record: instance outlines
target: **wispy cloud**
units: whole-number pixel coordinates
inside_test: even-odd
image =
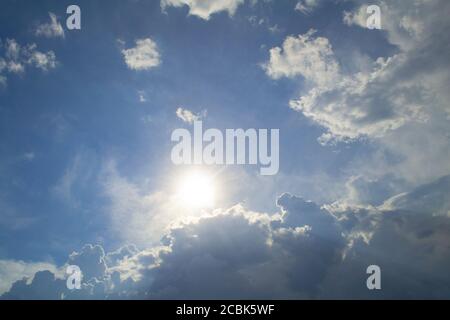
[[[143,90],[138,90],[138,95],[139,101],[140,103],[144,103],[147,102],[146,92]]]
[[[373,292],[361,289],[367,281],[364,272],[369,265],[375,262],[390,273],[390,282],[378,294],[379,298],[397,299],[448,298],[449,237],[450,223],[448,202],[436,204],[435,199],[446,199],[450,186],[450,176],[409,193],[390,198],[381,206],[356,206],[341,202],[321,206],[314,202],[289,194],[284,194],[276,200],[279,210],[276,214],[252,211],[240,205],[201,214],[173,225],[164,231],[161,244],[149,245],[143,251],[131,244],[108,254],[100,245],[86,245],[78,252],[71,253],[66,263],[79,265],[84,274],[82,289],[75,293],[67,290],[64,279],[60,279],[52,266],[38,266],[14,262],[0,263],[0,275],[5,274],[8,279],[17,279],[20,273],[28,274],[34,269],[48,268],[53,271],[36,273],[33,281],[19,280],[2,298],[32,299],[36,298],[57,299],[61,297],[91,299],[123,298],[150,299],[204,299],[214,297],[222,299],[281,298],[306,298],[310,299],[329,298],[364,299],[373,298]],[[121,194],[121,199],[116,205],[120,208],[135,202],[135,192],[126,185],[114,183],[114,193]],[[140,206],[124,213],[122,223],[129,224],[128,215]],[[208,285],[191,286],[203,278]],[[361,276],[357,276],[348,270],[360,270]],[[11,280],[7,280],[6,289],[10,286]],[[180,216],[186,213],[180,208]],[[427,215],[431,210],[436,214]],[[409,276],[404,276],[406,270]]]
[[[196,121],[200,120],[205,117],[207,112],[205,111],[199,114],[195,114],[195,113],[187,109],[185,109],[181,107],[180,107],[176,110],[176,114],[178,118],[187,123],[191,124],[195,121]]]
[[[295,7],[295,10],[302,12],[304,14],[309,14],[315,9],[318,7],[319,3],[320,0],[302,0],[298,2]]]
[[[41,36],[49,38],[55,37],[59,37],[64,38],[65,34],[64,30],[62,26],[59,22],[56,15],[53,13],[49,12],[50,20],[52,20],[48,23],[45,23],[38,26],[37,27],[35,31],[36,36]]]
[[[10,73],[15,74],[24,73],[27,67],[33,67],[45,71],[56,68],[57,64],[56,55],[52,50],[45,53],[37,50],[37,45],[35,44],[20,45],[15,39],[7,39],[4,45],[4,57],[0,57],[0,82],[6,83],[6,77],[3,73]]]

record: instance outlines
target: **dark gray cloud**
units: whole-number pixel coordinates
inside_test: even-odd
[[[22,280],[15,283],[9,292],[3,295],[2,299],[90,299],[94,298],[145,299],[181,298],[185,299],[242,298],[447,298],[450,294],[450,277],[447,272],[450,266],[450,222],[448,203],[441,198],[450,191],[450,176],[388,200],[378,207],[348,205],[343,202],[321,207],[317,204],[289,194],[282,195],[278,200],[281,213],[273,215],[252,212],[240,206],[199,218],[173,227],[164,238],[161,246],[139,251],[135,246],[127,246],[108,254],[99,246],[86,245],[82,250],[71,254],[67,263],[79,265],[84,274],[82,290],[70,291],[66,289],[65,280],[49,271],[37,272],[32,281]],[[366,268],[373,264],[380,265],[382,272],[382,291],[374,292],[366,288]]]

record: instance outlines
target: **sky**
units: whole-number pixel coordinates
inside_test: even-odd
[[[81,30],[68,30],[66,9],[73,1],[39,0],[3,0],[0,9],[0,297],[4,299],[187,299],[242,298],[339,299],[450,298],[450,200],[450,93],[449,2],[444,0],[382,1],[342,0],[152,0],[75,1],[81,11]],[[279,129],[279,169],[277,175],[263,176],[256,165],[177,166],[171,161],[172,131],[182,128],[192,131],[194,121],[202,121],[204,128],[231,129]],[[79,265],[84,279],[80,291],[66,288],[66,266]],[[374,264],[381,268],[382,290],[368,290],[366,268]],[[367,28],[367,5],[378,5],[381,10],[381,30]]]

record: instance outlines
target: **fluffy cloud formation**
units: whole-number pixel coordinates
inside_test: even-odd
[[[40,271],[45,270],[49,270],[53,272],[53,273],[57,273],[55,266],[49,263],[29,263],[21,261],[5,260],[0,260],[0,294],[4,293],[11,289],[12,284],[24,278],[33,278],[34,274]]]
[[[375,177],[378,181],[380,176],[387,175],[402,179],[415,186],[426,183],[448,174],[450,170],[450,139],[449,123],[450,115],[450,94],[448,90],[450,83],[450,76],[446,70],[450,67],[448,58],[450,51],[447,44],[450,40],[447,31],[450,26],[446,13],[450,8],[448,1],[416,1],[412,4],[401,1],[380,1],[383,33],[391,44],[395,45],[398,52],[389,58],[390,63],[383,73],[384,82],[376,82],[377,86],[372,88],[378,98],[391,91],[391,98],[382,100],[383,109],[387,107],[389,111],[399,112],[395,109],[398,101],[405,106],[409,105],[412,110],[406,117],[402,116],[403,125],[394,130],[390,130],[374,141],[378,144],[379,150],[376,154],[361,161],[357,168],[358,174]],[[355,9],[344,14],[344,22],[355,27],[365,27],[366,5],[365,1],[355,1]],[[397,161],[389,161],[393,154]],[[374,103],[373,107],[381,108]],[[412,118],[416,121],[407,121]]]
[[[157,67],[161,62],[160,54],[158,50],[157,44],[150,38],[140,39],[136,41],[136,46],[132,48],[122,50],[125,62],[130,69],[135,70],[148,70],[152,68]]]
[[[15,39],[7,39],[5,43],[0,42],[0,48],[3,48],[4,53],[3,57],[0,55],[0,82],[6,83],[6,79],[5,73],[13,73],[15,74],[24,73],[27,67],[33,67],[45,71],[55,68],[57,64],[55,53],[52,50],[45,53],[38,51],[36,44],[28,44],[24,46],[20,45]]]
[[[56,37],[60,37],[64,38],[65,36],[64,30],[62,26],[59,22],[55,14],[49,12],[50,20],[52,20],[48,23],[42,24],[37,27],[35,33],[38,36],[43,36],[49,38]]]
[[[189,14],[197,16],[205,20],[209,20],[212,14],[219,13],[217,12],[227,11],[229,15],[233,15],[239,6],[244,3],[244,0],[212,0],[208,1],[200,0],[161,0],[161,7],[163,11],[169,6],[177,7],[188,6],[189,8]]]
[[[161,245],[140,251],[134,246],[126,246],[117,251],[106,254],[100,246],[87,245],[81,251],[70,254],[68,264],[78,264],[84,273],[82,291],[68,291],[65,286],[65,280],[49,271],[37,272],[32,280],[18,280],[2,299],[90,299],[94,298],[135,299],[192,299],[312,298],[445,298],[449,296],[450,278],[447,271],[450,266],[450,251],[449,247],[450,221],[448,201],[441,205],[434,201],[450,191],[450,178],[446,177],[409,193],[392,198],[379,206],[354,206],[343,201],[324,206],[285,193],[278,200],[280,212],[272,215],[250,211],[238,205],[227,210],[219,210],[173,225],[161,241]],[[366,289],[366,268],[373,264],[380,265],[382,273],[382,290],[374,292]]]
[[[282,48],[278,47],[270,49],[270,61],[264,67],[268,76],[274,79],[279,79],[283,77],[293,78],[300,75],[304,77],[308,80],[321,86],[328,86],[335,82],[339,74],[339,67],[333,56],[333,51],[328,39],[322,37],[312,38],[316,30],[311,30],[303,35],[299,35],[298,37],[288,36],[283,43]]]
[[[400,1],[392,1],[388,3],[381,2],[383,26],[389,42],[398,47],[398,53],[389,57],[381,57],[359,68],[356,72],[347,72],[343,71],[327,39],[315,36],[310,32],[297,38],[287,37],[282,48],[273,48],[270,52],[270,60],[266,65],[266,71],[269,76],[275,79],[300,75],[307,81],[302,96],[290,102],[290,106],[324,127],[327,131],[319,140],[324,143],[339,140],[350,140],[362,137],[372,137],[379,138],[408,124],[431,122],[435,116],[438,122],[443,117],[438,112],[449,111],[447,87],[450,83],[449,76],[442,71],[447,69],[449,55],[447,30],[449,25],[446,13],[450,4],[444,1],[417,1],[414,6]],[[345,12],[344,23],[365,27],[367,16],[365,4],[357,5],[356,12]],[[308,62],[315,62],[310,67]]]
[[[402,58],[398,56],[386,60],[381,58],[374,62],[371,72],[361,72],[351,75],[347,75],[341,72],[340,68],[328,39],[321,37],[314,38],[311,31],[296,38],[288,37],[283,44],[283,50],[277,47],[270,50],[270,61],[265,65],[266,72],[271,78],[276,79],[301,75],[306,81],[306,87],[312,88],[299,99],[290,101],[291,108],[298,111],[326,128],[328,132],[321,137],[320,141],[324,143],[334,139],[338,140],[355,139],[361,136],[369,136],[378,137],[382,136],[389,130],[397,129],[410,120],[425,121],[426,117],[422,110],[422,101],[417,101],[417,86],[411,83],[400,92],[397,87],[387,87],[383,86],[392,76],[391,72]],[[381,85],[384,90],[380,90]]]

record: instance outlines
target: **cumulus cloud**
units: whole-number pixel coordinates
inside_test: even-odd
[[[450,8],[448,1],[416,1],[413,6],[401,1],[382,1],[378,3],[381,9],[382,31],[388,42],[397,48],[397,52],[386,59],[391,60],[380,78],[363,93],[370,92],[379,97],[386,97],[378,104],[372,104],[379,110],[388,109],[393,115],[400,110],[412,109],[407,115],[402,115],[397,129],[387,131],[373,139],[378,148],[376,153],[358,160],[353,169],[358,175],[363,174],[379,180],[386,175],[403,180],[414,187],[429,182],[448,174],[450,170],[450,164],[447,160],[450,156],[449,122],[450,116],[449,92],[450,78],[448,72],[443,71],[449,69],[449,49],[446,44],[450,40],[447,31],[450,26],[446,13]],[[344,14],[344,22],[355,28],[365,28],[367,4],[363,1],[354,1],[355,8]],[[368,33],[378,31],[367,30]],[[331,132],[328,136],[333,139]],[[396,160],[392,161],[393,156]]]
[[[59,22],[56,15],[50,12],[49,11],[50,20],[52,20],[48,23],[42,24],[37,27],[35,33],[37,36],[41,36],[49,38],[56,37],[60,37],[64,38],[65,36],[64,30],[62,26]]]
[[[298,37],[288,36],[283,43],[282,48],[278,47],[270,49],[270,59],[268,63],[263,66],[267,74],[273,79],[279,79],[283,77],[293,78],[300,75],[313,82],[322,86],[326,86],[336,81],[339,73],[339,67],[333,56],[333,51],[328,39],[321,37],[313,38],[316,30],[311,30],[303,35],[299,35]]]
[[[187,123],[191,124],[195,121],[201,120],[206,115],[206,111],[204,111],[200,114],[196,114],[190,110],[180,107],[176,110],[176,114],[178,118]]]
[[[55,68],[57,67],[56,55],[52,50],[45,53],[37,50],[37,44],[28,44],[24,46],[20,45],[15,39],[7,39],[3,45],[4,55],[2,58],[0,55],[0,82],[6,83],[7,77],[3,74],[8,73],[17,74],[25,72],[27,67],[33,67],[45,71]]]
[[[413,191],[390,198],[383,204],[377,207],[349,206],[343,203],[336,203],[327,207],[341,222],[348,239],[348,250],[346,250],[346,257],[341,264],[333,266],[329,274],[329,278],[324,281],[324,287],[328,290],[323,293],[326,298],[339,295],[343,298],[358,296],[362,298],[368,298],[372,296],[362,287],[358,287],[357,283],[366,277],[360,270],[374,261],[382,268],[383,276],[383,288],[375,297],[393,299],[399,297],[407,299],[438,299],[448,296],[450,279],[447,271],[450,265],[448,241],[449,237],[450,220],[448,213],[449,205],[448,201],[441,201],[444,193],[448,193],[450,186],[450,177],[446,176],[432,183],[420,187]],[[353,277],[343,276],[349,272],[355,272]]]
[[[8,260],[0,260],[0,295],[10,290],[13,283],[20,280],[24,278],[33,278],[34,274],[39,271],[49,270],[57,274],[57,268],[53,264],[47,263],[37,263],[20,261]]]
[[[272,216],[266,214],[248,211],[239,205],[227,210],[220,210],[172,227],[163,239],[162,246],[136,252],[135,246],[126,247],[107,255],[100,246],[87,245],[79,252],[72,253],[67,264],[78,264],[83,272],[83,290],[70,292],[66,289],[64,281],[49,272],[37,273],[31,282],[23,280],[16,282],[10,291],[3,296],[4,299],[19,298],[24,299],[49,298],[53,299],[70,298],[116,297],[129,298],[195,298],[270,297],[276,294],[286,297],[293,297],[299,294],[308,296],[325,274],[327,263],[333,260],[341,243],[334,238],[338,233],[320,236],[324,229],[335,230],[333,218],[325,211],[306,213],[312,215],[308,220],[311,226],[293,227],[287,222],[290,212]],[[320,253],[314,257],[310,254],[308,259],[298,254],[298,250]],[[328,219],[317,217],[318,229],[313,217],[314,213],[329,215]],[[290,201],[301,206],[304,200],[292,197]],[[294,269],[299,272],[286,272]],[[42,289],[41,295],[36,294]]]
[[[372,61],[369,68],[361,68],[355,72],[344,71],[333,51],[328,38],[316,37],[310,32],[297,38],[287,37],[282,48],[277,47],[270,50],[270,60],[266,65],[266,74],[275,79],[301,75],[306,81],[301,98],[290,101],[291,108],[300,112],[325,128],[327,132],[318,140],[323,143],[352,140],[362,137],[380,138],[409,124],[430,122],[435,115],[439,122],[441,117],[436,112],[450,110],[444,98],[448,97],[448,90],[443,89],[445,83],[447,87],[450,79],[441,72],[449,62],[443,56],[448,56],[447,37],[448,20],[442,9],[450,5],[444,1],[428,2],[417,2],[416,6],[410,6],[400,1],[393,1],[388,4],[381,2],[383,27],[391,44],[397,46],[399,52],[389,57],[381,57]],[[365,5],[361,4],[352,12],[345,13],[344,20],[347,24],[365,27],[366,19]]]
[[[2,298],[38,299],[42,298],[61,299],[131,299],[177,298],[181,299],[302,298],[448,298],[450,279],[447,272],[450,265],[449,239],[450,221],[448,201],[439,206],[439,200],[450,191],[450,178],[446,177],[407,193],[388,199],[380,206],[354,205],[341,201],[322,206],[289,194],[282,195],[278,200],[279,212],[274,214],[251,211],[239,205],[226,210],[218,210],[172,225],[161,240],[161,244],[141,250],[131,244],[108,254],[99,246],[87,245],[81,251],[70,254],[67,264],[79,264],[84,276],[82,290],[70,291],[66,289],[64,279],[50,271],[35,273],[33,280],[18,280]],[[366,289],[366,268],[373,264],[380,265],[382,273],[383,290],[375,292]]]
[[[212,0],[208,1],[198,0],[161,0],[161,7],[163,11],[170,6],[176,7],[189,6],[189,14],[197,16],[205,20],[209,20],[212,15],[219,12],[225,11],[232,16],[236,11],[239,6],[244,3],[244,0]]]
[[[9,291],[0,298],[8,300],[14,299],[49,300],[72,299],[104,299],[108,297],[107,292],[113,287],[115,278],[114,275],[107,274],[105,262],[105,254],[101,246],[85,245],[80,252],[75,252],[70,255],[67,264],[61,268],[60,272],[54,272],[47,270],[36,272],[32,278],[25,278],[14,283]],[[68,264],[77,264],[81,269],[83,274],[81,290],[76,290],[72,291],[68,289],[64,273]]]
[[[423,101],[417,99],[418,88],[414,83],[410,83],[399,91],[397,87],[386,87],[382,85],[391,77],[391,70],[400,63],[402,58],[398,56],[386,60],[381,58],[373,63],[373,69],[369,72],[361,72],[350,75],[345,74],[341,71],[328,40],[321,37],[314,38],[311,31],[296,38],[288,37],[283,44],[283,51],[277,47],[270,50],[270,61],[266,66],[266,72],[271,78],[291,77],[301,75],[307,82],[305,87],[311,87],[310,91],[298,99],[290,101],[290,107],[302,113],[309,118],[326,128],[328,132],[319,139],[323,144],[335,140],[344,140],[355,139],[362,136],[380,137],[390,130],[395,130],[409,121],[426,121],[427,118],[423,111]],[[384,90],[380,90],[381,85]]]
[[[150,37],[145,39],[140,39],[136,41],[136,46],[132,48],[122,50],[125,62],[130,69],[135,70],[148,70],[155,67],[159,66],[161,62],[161,58],[158,49],[157,45]]]
[[[98,245],[95,246],[91,245],[87,245],[82,248],[81,252],[74,252],[69,256],[68,263],[70,265],[75,265],[79,266],[81,270],[84,270],[83,275],[86,279],[90,279],[95,278],[100,279],[104,276],[107,269],[105,258],[105,253],[102,247]]]

